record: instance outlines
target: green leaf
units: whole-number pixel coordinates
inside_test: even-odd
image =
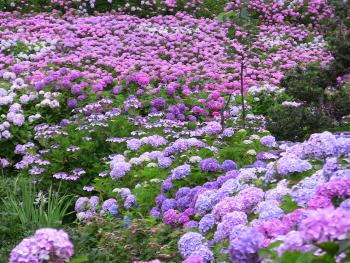
[[[79,256],[75,257],[68,262],[70,263],[83,263],[88,262],[88,257],[86,256]]]
[[[314,252],[312,251],[305,253],[298,251],[288,251],[284,253],[281,258],[280,258],[275,262],[280,263],[311,263],[312,261],[313,254]]]
[[[336,255],[339,250],[339,245],[334,242],[324,242],[326,243],[316,244],[316,246],[320,248],[326,252],[331,255]]]
[[[220,21],[224,21],[228,18],[229,18],[233,19],[238,18],[238,14],[231,10],[232,11],[224,12],[220,13],[217,17],[218,20]]]
[[[346,27],[350,28],[350,20],[344,20],[343,22]]]
[[[283,197],[283,201],[281,207],[285,213],[289,213],[294,211],[295,210],[299,207],[295,201],[293,201],[291,196],[290,195],[286,195]]]
[[[298,257],[298,258],[295,263],[308,263],[312,262],[313,254],[315,252],[311,251],[307,253],[304,253]]]

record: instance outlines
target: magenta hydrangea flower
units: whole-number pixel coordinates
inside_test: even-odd
[[[168,209],[168,210],[164,212],[163,217],[163,223],[166,225],[170,226],[174,225],[178,222],[179,218],[179,216],[176,210],[172,209]]]
[[[321,243],[330,241],[341,240],[345,238],[347,234],[350,230],[350,212],[347,211],[340,208],[335,209],[333,208],[327,208],[323,209],[319,209],[307,212],[307,218],[301,221],[299,229],[300,230],[305,241],[310,242],[314,242]]]

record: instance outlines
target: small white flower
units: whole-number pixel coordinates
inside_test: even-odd
[[[254,156],[258,153],[253,149],[251,149],[247,151],[247,154],[250,155]]]
[[[189,158],[189,162],[192,163],[197,163],[201,161],[203,159],[199,156],[192,156]]]
[[[153,162],[149,163],[148,162],[147,167],[152,168],[157,167],[159,166],[155,163],[151,163]]]
[[[255,134],[253,135],[251,135],[249,139],[252,140],[259,140],[260,138],[260,136]]]

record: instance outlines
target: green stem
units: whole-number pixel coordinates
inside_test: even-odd
[[[241,95],[242,111],[242,117],[243,129],[245,129],[246,125],[246,113],[245,109],[244,94],[244,79],[243,81],[244,74],[243,76],[244,64],[243,59],[242,57],[241,68],[240,76],[241,82],[240,91]]]

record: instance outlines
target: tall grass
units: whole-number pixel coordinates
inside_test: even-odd
[[[69,207],[72,203],[72,197],[69,195],[59,195],[59,189],[56,193],[51,186],[45,194],[45,198],[39,198],[35,188],[31,182],[26,180],[16,180],[13,190],[8,190],[6,197],[2,199],[6,211],[4,212],[10,213],[18,217],[21,224],[26,228],[31,228],[35,229],[43,227],[57,227],[61,225],[64,217],[67,213]]]

